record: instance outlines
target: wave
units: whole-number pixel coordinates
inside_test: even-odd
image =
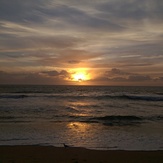
[[[17,117],[11,116],[0,116],[0,120],[6,120],[7,118],[7,120],[11,119],[15,119]]]
[[[95,117],[91,118],[91,120],[94,120],[98,122],[99,123],[103,123],[103,125],[112,126],[123,126],[130,125],[134,125],[142,123],[142,119],[143,121],[142,117],[134,116],[127,116],[115,115],[117,116],[113,115],[111,116]]]
[[[66,110],[70,112],[78,112],[76,113],[81,112],[79,110],[74,108],[75,107],[67,107]]]
[[[22,116],[0,116],[0,123],[29,123],[33,121],[29,120],[27,119],[29,118]]]
[[[13,124],[22,123],[24,124],[25,122],[26,124],[34,122],[35,121],[25,121],[21,120],[23,121],[19,120],[14,120],[10,121],[12,120],[8,121],[1,121],[0,119],[0,123],[3,124],[10,124],[11,122],[11,124],[15,123]]]
[[[27,95],[0,95],[0,99],[6,98],[9,99],[20,99],[30,97]]]
[[[117,115],[113,115],[111,116],[95,117],[94,117],[89,120],[97,123],[101,123],[108,126],[121,126],[132,125],[136,125],[149,121],[160,121],[160,120],[162,121],[163,120],[163,116],[154,116],[150,117],[134,116],[125,116]]]
[[[142,120],[142,118],[137,116],[126,116],[116,115],[118,116],[113,115],[111,116],[95,117],[91,119],[102,120],[116,121],[121,121],[128,120],[129,121]]]
[[[126,99],[135,100],[139,100],[152,101],[163,101],[163,96],[155,96],[141,95],[124,95],[124,97],[128,98]]]
[[[126,100],[124,99],[129,100],[137,100],[152,101],[163,101],[163,96],[160,96],[156,95],[158,96],[152,95],[130,95],[125,94],[121,95],[110,95],[98,96],[95,98],[101,99],[105,98],[112,99],[123,99]]]
[[[33,98],[47,98],[64,99],[74,99],[78,100],[83,99],[91,99],[104,100],[108,99],[119,100],[130,100],[153,101],[163,101],[163,95],[135,95],[129,94],[117,95],[113,94],[105,95],[92,95],[87,94],[87,95],[65,94],[6,94],[8,95],[4,94],[6,95],[0,95],[0,99],[4,99],[2,98],[9,99],[16,99]]]
[[[163,93],[162,92],[158,92],[155,94],[159,95],[163,95]]]
[[[89,95],[90,94],[84,95],[64,95],[66,94],[62,95],[63,94],[59,95],[48,95],[47,97],[47,95],[43,97],[52,98],[62,98],[77,99],[96,99],[100,100],[105,99],[103,100],[108,99],[121,99],[126,100],[124,99],[129,100],[137,100],[152,101],[163,101],[163,96],[161,95],[128,95],[130,94],[116,95],[112,94],[108,95],[91,95],[93,94]]]
[[[22,141],[26,140],[30,140],[27,138],[14,138],[12,139],[0,139],[0,141],[4,142],[5,141],[21,141],[24,140]]]
[[[135,125],[139,125],[143,123],[157,122],[161,122],[163,121],[163,117],[162,115],[158,116],[143,116],[125,115],[118,115],[102,116],[92,117],[88,116],[76,115],[54,115],[56,116],[43,117],[39,118],[36,116],[31,117],[33,118],[29,117],[29,120],[27,116],[24,120],[24,117],[10,116],[4,116],[6,117],[0,116],[0,123],[34,123],[38,121],[41,122],[51,122],[55,123],[60,122],[78,122],[91,124],[92,123],[97,123],[102,124],[108,126],[124,126]]]
[[[163,116],[151,116],[153,117],[148,117],[145,119],[152,121],[162,121],[163,120]]]

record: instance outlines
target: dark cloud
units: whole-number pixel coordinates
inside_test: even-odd
[[[128,77],[128,80],[131,81],[137,81],[141,82],[142,81],[149,81],[153,79],[148,75],[132,75]]]
[[[65,70],[61,70],[60,72],[58,71],[55,70],[51,71],[44,71],[40,73],[45,74],[48,76],[53,77],[69,78],[70,78],[70,74]]]
[[[54,70],[55,71],[43,71],[42,73],[47,75],[50,76],[59,76],[61,74],[59,72]]]
[[[70,84],[72,79],[71,76],[73,74],[71,74],[65,70],[58,71],[54,70],[52,71],[46,71],[38,72],[32,73],[34,72],[29,72],[23,73],[25,72],[15,73],[9,73],[2,71],[0,71],[0,84]],[[154,85],[162,84],[163,78],[162,76],[155,78],[153,78],[148,75],[140,75],[142,74],[123,76],[114,76],[116,77],[107,76],[105,73],[102,77],[102,75],[90,80],[89,82],[93,82],[93,84],[98,84],[121,85],[133,85],[138,84],[138,85],[142,84],[143,86],[148,80],[148,84],[150,83]]]
[[[105,74],[109,76],[118,76],[116,75],[120,76],[124,76],[132,74],[131,73],[123,71],[117,68],[113,68],[109,71],[106,71]]]
[[[40,80],[40,76],[39,78],[38,74],[32,74],[16,73],[9,73],[1,71],[0,74],[0,84],[26,84],[26,83],[31,81],[35,82],[36,81],[35,79],[39,80],[42,81],[42,79]],[[29,78],[30,75],[30,80]],[[29,80],[26,80],[27,79]]]
[[[126,41],[128,42],[124,45],[119,47],[111,48],[106,49],[106,51],[110,51],[110,53],[114,53],[114,56],[118,59],[122,59],[121,57],[125,58],[129,58],[131,59],[133,58],[137,60],[141,60],[143,56],[145,56],[152,57],[150,56],[156,57],[162,54],[162,47],[163,39],[161,38],[159,38],[159,41],[153,40],[151,40],[155,38],[150,38],[150,40],[143,41],[139,40],[140,41],[134,41],[127,38],[125,38],[129,40],[124,40],[124,42]]]
[[[2,67],[3,63],[5,67],[6,63],[9,63],[9,66],[19,66],[24,67],[33,66],[33,68],[39,66],[48,66],[57,67],[60,69],[63,67],[76,68],[74,67],[78,64],[80,66],[83,64],[89,62],[87,61],[95,58],[99,56],[99,54],[93,53],[83,50],[74,50],[64,49],[64,48],[59,51],[57,49],[53,49],[41,50],[43,49],[31,51],[30,50],[25,52],[22,50],[14,53],[12,52],[2,52],[0,53],[0,57],[6,62],[2,63],[1,64]]]
[[[10,1],[8,0],[0,0],[0,18],[1,20],[5,20],[17,22],[24,22],[29,21],[38,22],[42,22],[42,18],[40,17],[38,11],[37,13],[37,9],[42,5],[44,5],[44,4],[42,0],[27,0],[29,1],[15,0]]]
[[[44,57],[40,57],[40,61],[39,59],[40,64],[46,65],[50,65],[62,67],[70,67],[70,68],[74,66],[78,63],[78,64],[82,63],[81,64],[85,62],[89,62],[87,61],[95,58],[100,54],[93,53],[87,52],[89,51],[81,50],[73,50],[65,49],[60,52],[60,54],[55,57],[54,58],[55,54],[53,55],[47,55]]]
[[[59,72],[55,71],[39,72],[31,73],[33,72],[25,73],[9,73],[2,71],[0,71],[0,84],[68,84],[68,80],[67,82],[65,78],[69,75],[69,73],[63,70]]]
[[[152,78],[150,75],[130,73],[125,71],[123,71],[117,68],[114,68],[110,70],[105,72],[103,75],[102,77],[102,75],[96,78],[95,81],[99,81],[103,82],[108,83],[110,82],[115,84],[118,83],[128,83],[132,84],[137,83],[143,83],[148,81],[149,82],[153,82],[157,80],[157,81],[161,82],[162,81],[162,77],[158,77],[156,80],[154,77]],[[155,84],[157,84],[156,82]]]
[[[30,49],[34,49],[34,47],[37,51],[37,49],[46,48],[52,48],[52,49],[56,48],[60,49],[61,48],[71,48],[77,44],[80,40],[73,37],[65,36],[56,36],[46,37],[44,36],[40,37],[36,37],[32,36],[34,37],[23,37],[16,39],[15,37],[13,38],[8,38],[1,40],[0,38],[0,44],[1,42],[0,49],[5,51],[10,49],[14,51],[14,50],[25,49],[23,50]]]
[[[60,76],[66,77],[70,77],[71,74],[69,73],[65,70],[61,70],[60,72]]]
[[[70,76],[69,72],[76,68],[88,68],[92,73],[92,79],[95,75],[98,81],[123,83],[150,82],[155,80],[157,83],[161,82],[163,59],[162,53],[163,33],[162,29],[163,11],[163,1],[159,0],[111,0],[91,1],[83,0],[79,2],[75,1],[70,1],[42,0],[30,0],[26,1],[20,0],[0,0],[0,69],[9,73],[1,72],[1,79],[10,82],[9,75],[14,83],[22,83],[28,81],[42,83],[65,83]],[[22,72],[22,74],[18,73],[11,72]],[[99,76],[98,72],[103,73]],[[34,73],[26,73],[30,71]]]
[[[81,62],[77,60],[71,60],[67,62],[71,64],[77,64]]]
[[[92,15],[84,11],[77,7],[73,7],[65,3],[64,5],[52,5],[52,1],[50,0],[46,1],[39,0],[33,1],[31,0],[27,2],[22,1],[18,0],[13,0],[9,2],[10,1],[1,0],[0,5],[0,19],[2,20],[14,22],[19,22],[25,24],[23,25],[28,25],[31,23],[40,24],[46,23],[47,20],[50,19],[58,20],[60,27],[68,26],[69,28],[73,27],[77,27],[81,30],[89,29],[89,28],[93,29],[108,30],[115,31],[124,29],[123,28],[123,27],[108,20],[103,19]],[[53,24],[53,28],[57,28],[57,24]]]
[[[108,14],[107,15],[107,16],[111,16],[115,18],[122,19],[126,19],[126,20],[130,19],[135,20],[140,20],[145,19],[156,18],[156,17],[160,19],[160,21],[163,17],[163,2],[159,0],[130,0],[132,1],[127,0],[123,0],[119,1],[120,0],[114,0],[116,1],[111,1],[100,4],[97,8],[102,11]]]
[[[142,0],[141,2],[137,0],[138,1],[126,1],[122,0],[124,1],[118,1],[120,2],[114,1],[107,2],[103,4],[98,8],[101,9],[103,11],[108,12],[106,13],[111,14],[115,17],[128,19],[129,18],[135,19],[139,19],[143,18],[147,16],[147,12],[145,8],[143,8],[144,3],[143,2]]]
[[[121,77],[115,77],[111,78],[108,78],[109,81],[120,82],[127,82],[129,80],[127,78]]]
[[[160,78],[158,79],[163,81],[163,77],[158,77]]]
[[[102,29],[114,31],[121,30],[123,30],[123,27],[108,20],[94,16],[83,11],[78,8],[72,7],[73,6],[63,5],[58,5],[55,7],[47,8],[43,8],[39,11],[42,12],[44,15],[45,13],[48,18],[49,16],[54,19],[60,19],[67,22],[70,26],[75,26],[79,28],[81,30],[87,29],[88,30],[89,28],[98,30],[102,30]]]
[[[162,81],[163,83],[163,77],[159,77],[154,79],[156,81]]]

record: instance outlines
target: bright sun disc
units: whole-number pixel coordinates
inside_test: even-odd
[[[73,80],[76,81],[82,82],[83,81],[89,80],[89,78],[88,74],[87,74],[84,72],[75,72],[77,73],[73,74]]]
[[[78,81],[82,81],[85,80],[85,75],[83,74],[75,74],[74,76],[74,80]]]

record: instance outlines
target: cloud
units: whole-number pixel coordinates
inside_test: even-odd
[[[15,39],[15,37],[6,37],[6,39],[0,39],[0,43],[1,43],[0,48],[2,51],[6,51],[13,50],[11,51],[29,50],[34,49],[32,50],[45,49],[49,49],[47,48],[55,49],[59,49],[72,48],[77,45],[80,41],[80,39],[77,39],[73,37],[67,36],[63,36],[57,35],[55,36],[39,36],[35,37],[35,36],[26,37],[22,37],[18,39]]]
[[[1,20],[5,20],[17,22],[23,22],[27,21],[38,22],[42,21],[41,18],[37,12],[37,10],[40,6],[44,5],[43,1],[41,0],[33,0],[35,1],[29,0],[28,1],[14,0],[10,1],[2,0],[0,2],[0,18]]]
[[[142,81],[149,81],[153,79],[148,75],[132,75],[128,77],[128,80],[131,81],[137,81],[141,82]]]
[[[59,72],[58,71],[54,71],[38,72],[28,72],[10,73],[2,71],[0,71],[0,84],[57,84],[61,85],[63,84],[67,84],[70,82],[66,80],[68,78],[70,74],[67,71],[63,70]]]
[[[159,80],[163,80],[163,77],[159,77]]]
[[[70,3],[66,1],[64,3],[60,3],[56,1],[50,0],[48,0],[45,2],[41,0],[32,1],[24,2],[17,0],[9,2],[4,1],[6,0],[1,0],[0,5],[0,19],[2,20],[14,22],[23,24],[28,26],[32,24],[45,24],[47,21],[48,25],[53,25],[53,29],[58,27],[63,29],[65,27],[70,29],[71,28],[83,31],[81,30],[106,30],[115,31],[119,30],[123,30],[123,27],[108,20],[104,19],[100,17],[97,17],[90,13],[89,10],[84,10],[78,6],[74,6],[73,3]],[[51,24],[48,23],[53,23]]]
[[[45,71],[41,72],[41,73],[46,75],[50,77],[57,77],[65,79],[70,78],[71,73],[70,75],[66,70],[61,70],[60,72],[55,70],[51,71]]]
[[[66,50],[57,51],[55,52],[59,55],[55,55],[54,51],[53,53],[52,51],[51,55],[48,55],[40,57],[39,63],[43,65],[49,65],[54,66],[59,68],[61,67],[68,68],[72,68],[76,67],[76,63],[79,67],[81,67],[85,66],[91,63],[91,59],[96,58],[99,54],[94,53],[90,53],[89,51],[82,50],[78,50],[64,49]]]
[[[113,68],[110,70],[105,72],[100,74],[100,75],[93,79],[95,81],[99,83],[102,83],[106,85],[138,85],[145,85],[145,83],[150,85],[156,85],[158,84],[162,85],[163,83],[161,84],[162,80],[162,78],[161,76],[156,78],[149,75],[137,73],[127,72],[117,68]]]
[[[0,0],[0,69],[10,73],[23,72],[27,76],[26,72],[32,71],[41,80],[45,81],[53,80],[57,81],[62,80],[67,76],[66,72],[70,72],[69,70],[76,68],[89,68],[93,75],[99,77],[99,81],[105,80],[129,82],[138,81],[147,82],[157,78],[162,77],[162,68],[163,62],[162,57],[163,29],[163,2],[159,0],[97,0],[91,1],[83,0],[79,2],[73,0],[69,1],[65,0],[61,1],[51,0],[27,0],[29,1],[15,0],[10,1],[4,0]],[[15,74],[16,77],[20,79],[19,75]],[[98,71],[104,75],[98,75]],[[28,75],[34,78],[29,72]]]
[[[110,0],[112,1],[105,2],[99,5],[98,8],[99,9],[104,12],[111,15],[111,14],[115,17],[113,18],[126,19],[126,20],[130,19],[134,20],[147,19],[155,18],[155,16],[161,20],[163,17],[163,10],[162,12],[163,5],[162,1],[158,0],[154,1],[155,0],[121,0],[123,1],[117,0]]]
[[[117,1],[112,2],[110,3],[106,3],[102,5],[101,4],[101,9],[109,12],[110,13],[114,14],[114,16],[119,18],[128,19],[128,18],[137,20],[138,19],[142,19],[148,16],[147,11],[144,5],[144,1],[138,1],[140,0],[134,1],[126,1],[122,0],[124,1],[118,1],[118,4]]]
[[[50,70],[52,71],[24,72],[10,73],[2,71],[0,71],[0,84],[56,84],[60,85],[69,84],[74,84],[74,82],[72,82],[72,78],[71,75],[73,74],[65,70],[55,71],[57,70]],[[163,78],[162,76],[155,78],[150,77],[152,76],[147,75],[143,75],[139,74],[135,75],[131,75],[131,74],[127,76],[121,73],[121,71],[117,73],[117,68],[116,73],[115,72],[116,76],[111,76],[105,74],[107,73],[104,73],[94,78],[90,79],[91,80],[87,82],[91,84],[110,85],[154,85],[158,86],[159,85],[163,85],[162,80],[163,82]],[[116,75],[119,74],[121,75],[121,76]],[[112,70],[115,71],[115,70],[116,69]]]
[[[76,60],[69,60],[68,63],[73,64],[77,64],[81,62],[77,60]]]
[[[111,78],[108,78],[108,81],[121,82],[119,83],[123,82],[127,82],[129,80],[127,78],[123,77],[115,77]]]
[[[41,73],[48,75],[49,76],[59,76],[61,74],[59,72],[54,70],[55,71],[45,71]]]
[[[99,17],[97,17],[92,14],[91,14],[85,10],[80,9],[79,7],[71,6],[65,3],[64,5],[55,5],[49,8],[47,8],[45,7],[40,10],[41,13],[46,14],[47,17],[50,17],[54,19],[58,19],[67,23],[65,24],[68,25],[70,27],[74,28],[78,27],[81,30],[90,30],[88,29],[97,30],[108,30],[112,31],[123,30],[123,27],[112,22],[108,20],[103,19]]]
[[[108,76],[118,76],[116,75],[120,76],[124,76],[132,74],[121,70],[117,68],[113,68],[109,71],[107,71],[104,73]]]
[[[158,81],[162,81],[163,83],[163,76],[156,78],[153,80]]]
[[[24,67],[26,69],[29,67],[33,66],[33,71],[35,71],[34,69],[38,67],[43,67],[40,69],[49,69],[44,67],[45,66],[52,67],[57,69],[76,68],[76,65],[80,67],[85,67],[91,66],[92,62],[93,64],[93,59],[98,57],[100,55],[97,53],[91,53],[87,51],[81,50],[58,49],[51,49],[41,50],[41,49],[37,51],[30,50],[32,51],[28,50],[24,52],[22,49],[22,51],[14,52],[6,52],[0,53],[1,60],[2,58],[4,59],[0,61],[1,62],[1,66],[3,65],[4,67],[7,63],[8,64],[8,68],[14,66],[20,66],[20,68]],[[12,72],[15,69],[11,69]]]

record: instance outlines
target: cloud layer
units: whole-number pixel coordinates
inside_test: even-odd
[[[163,71],[163,21],[163,2],[159,0],[101,0],[87,1],[85,0],[78,2],[74,0],[62,0],[64,1],[49,0],[45,1],[41,0],[29,0],[25,2],[20,0],[15,0],[11,1],[5,0],[0,0],[0,62],[1,78],[0,83],[4,83],[10,75],[15,78],[9,82],[18,83],[23,83],[22,74],[30,77],[31,84],[37,81],[44,84],[55,83],[69,84],[68,79],[75,68],[85,68],[91,72],[91,84],[116,84],[120,85],[126,83],[126,85],[147,85],[163,85],[162,81]],[[35,78],[31,77],[33,74]],[[26,78],[26,81],[30,80]]]

